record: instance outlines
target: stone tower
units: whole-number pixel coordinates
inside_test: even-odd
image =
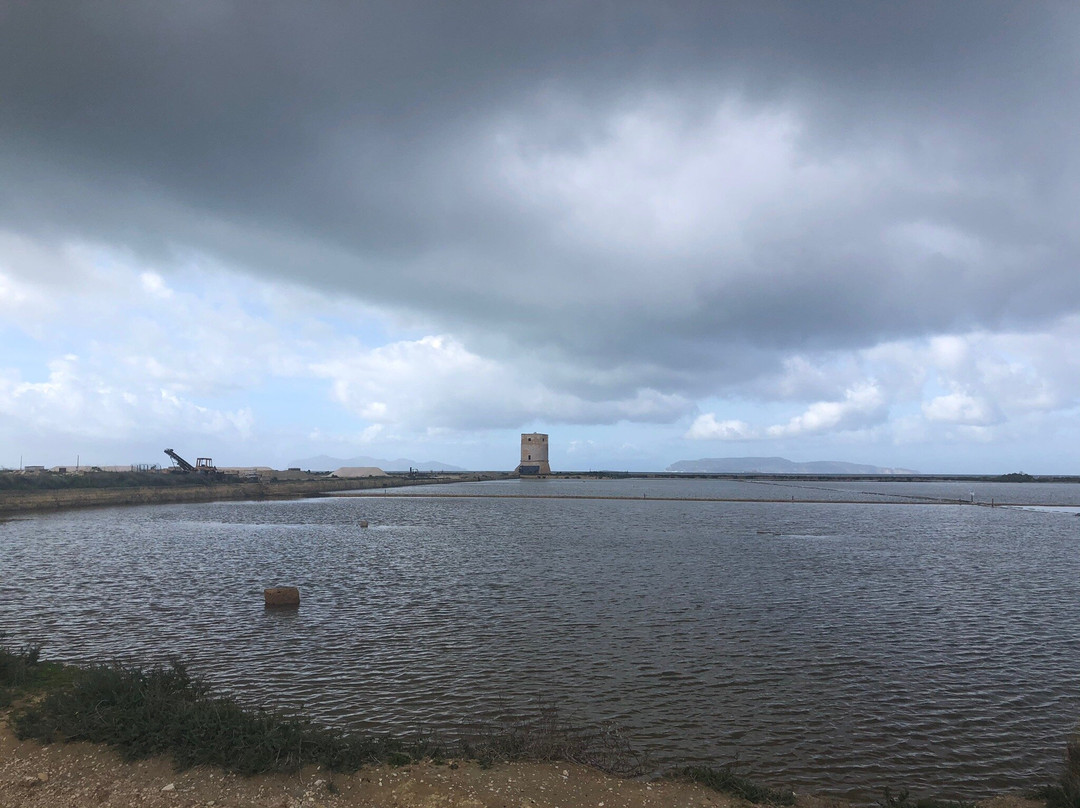
[[[548,435],[541,433],[522,433],[521,438],[521,457],[517,472],[523,476],[547,475],[551,473],[548,458]]]

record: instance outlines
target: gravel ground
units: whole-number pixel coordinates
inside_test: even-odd
[[[0,714],[0,808],[310,808],[746,808],[747,803],[693,784],[619,779],[586,767],[556,764],[504,764],[485,769],[474,763],[443,765],[421,764],[401,768],[377,767],[347,775],[332,774],[310,766],[298,774],[245,777],[203,767],[177,772],[166,758],[126,764],[107,747],[79,743],[43,746],[34,741],[18,741]],[[999,797],[982,803],[980,808],[1041,808],[1042,804],[1017,797]],[[797,808],[851,808],[839,801],[800,796]]]
[[[201,767],[178,773],[164,758],[126,764],[108,748],[85,744],[56,744],[48,746],[17,740],[5,722],[0,725],[0,808],[86,808],[92,806],[136,808],[293,808],[357,806],[387,808],[572,808],[585,805],[607,808],[719,808],[740,803],[718,793],[688,784],[617,779],[589,768],[571,765],[510,764],[484,769],[470,762],[456,766],[422,764],[395,769],[386,767],[370,768],[351,775],[331,774],[311,767],[298,774],[244,777]]]

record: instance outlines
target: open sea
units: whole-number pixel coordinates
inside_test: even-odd
[[[658,771],[673,764],[739,762],[745,774],[772,785],[865,801],[880,797],[882,786],[965,799],[1035,787],[1057,778],[1067,737],[1080,719],[1080,484],[767,482],[627,479],[518,481],[430,486],[297,501],[190,504],[66,511],[0,522],[0,632],[6,645],[41,642],[47,659],[157,663],[176,653],[221,689],[252,703],[301,710],[325,723],[358,730],[433,731],[449,740],[485,721],[533,714],[551,705],[583,724],[615,723]],[[298,610],[264,610],[261,590],[274,584],[299,586],[303,603]]]

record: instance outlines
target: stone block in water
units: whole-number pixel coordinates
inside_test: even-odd
[[[292,607],[299,606],[300,602],[300,594],[298,588],[294,587],[272,587],[264,589],[264,598],[266,607]]]

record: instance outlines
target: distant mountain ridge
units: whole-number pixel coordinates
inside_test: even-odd
[[[666,470],[670,472],[699,473],[752,473],[775,474],[859,474],[882,475],[900,474],[904,475],[920,473],[909,469],[882,467],[838,461],[826,461],[794,462],[782,457],[729,457],[727,458],[704,458],[696,460],[684,460],[671,464]]]
[[[417,461],[406,458],[400,458],[392,460],[367,456],[358,456],[350,458],[337,458],[324,455],[293,461],[290,467],[298,467],[305,470],[322,471],[331,471],[346,467],[376,467],[386,471],[404,471],[412,468],[422,471],[435,471],[464,472],[466,469],[437,461]]]

